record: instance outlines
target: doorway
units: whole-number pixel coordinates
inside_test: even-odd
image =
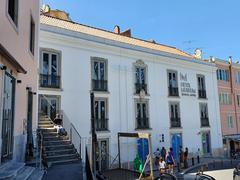
[[[56,116],[56,115],[59,110],[59,97],[57,96],[50,96],[40,95],[39,98],[40,107],[40,111],[39,112],[41,116],[46,116],[52,119],[53,121]]]
[[[4,78],[3,107],[3,111],[2,130],[2,144],[1,161],[4,162],[9,160],[12,159],[13,149],[13,145],[14,137],[13,139],[14,123],[14,115],[15,95],[15,78],[11,75],[9,73],[5,72]]]
[[[33,106],[33,92],[29,90],[28,93],[28,98],[27,115],[27,144],[26,153],[26,157],[32,157],[33,155],[33,141],[32,126],[32,122]]]
[[[202,140],[203,154],[210,154],[211,152],[211,147],[210,136],[210,132],[208,131],[206,132],[202,132]]]
[[[175,133],[177,134],[172,134],[171,136],[171,140],[172,144],[173,152],[174,159],[179,160],[179,156],[180,148],[182,145],[182,134],[180,133]]]
[[[97,144],[96,151],[96,169],[100,171],[104,171],[104,170],[108,169],[109,157],[108,158],[109,154],[109,146],[108,139],[100,139]]]

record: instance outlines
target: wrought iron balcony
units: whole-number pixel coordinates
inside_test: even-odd
[[[149,118],[145,117],[144,118],[138,117],[136,118],[137,122],[137,128],[135,129],[149,129]]]
[[[209,127],[210,126],[209,123],[209,118],[201,118],[201,127]]]
[[[172,128],[180,128],[181,126],[181,122],[180,118],[170,118],[171,129]]]
[[[49,88],[60,88],[60,86],[61,76],[51,75],[40,74],[40,80],[39,78],[40,83],[40,87]]]
[[[99,119],[95,119],[95,125],[96,131],[107,131],[108,129],[108,119],[106,118],[103,118]]]
[[[169,90],[169,96],[179,96],[178,87],[171,87],[170,85]]]
[[[200,98],[204,98],[205,100],[206,96],[206,90],[198,90],[199,99]]]
[[[92,80],[92,89],[95,91],[107,91],[108,87],[108,84],[107,80]]]
[[[141,90],[144,90],[146,95],[147,93],[147,84],[135,83],[135,86],[136,94],[139,94]]]

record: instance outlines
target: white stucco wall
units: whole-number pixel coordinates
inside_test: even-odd
[[[109,138],[110,152],[112,156],[116,156],[117,132],[135,132],[135,110],[134,99],[140,97],[134,94],[134,63],[140,59],[148,66],[147,82],[149,95],[145,97],[149,100],[149,114],[151,130],[144,130],[152,134],[153,149],[164,146],[169,149],[171,142],[170,137],[170,133],[177,132],[182,132],[183,146],[188,147],[190,152],[196,152],[198,148],[202,149],[201,138],[199,131],[210,130],[211,134],[211,145],[213,154],[217,155],[217,151],[222,148],[222,144],[217,87],[216,72],[216,68],[208,63],[198,63],[170,57],[151,54],[134,50],[101,44],[94,42],[52,33],[42,30],[40,32],[40,48],[47,48],[61,51],[62,59],[61,58],[62,87],[62,91],[38,90],[38,94],[50,94],[61,95],[61,107],[75,126],[82,137],[90,137],[90,101],[91,79],[91,57],[99,57],[107,59],[108,69],[108,93],[95,93],[95,97],[104,97],[108,98],[109,132],[98,132],[98,138]],[[197,90],[197,80],[196,75],[201,74],[205,76],[207,96],[207,100],[199,100],[198,97],[191,97],[181,96],[181,91],[179,92],[180,96],[179,98],[168,97],[167,72],[170,69],[178,71],[178,84],[180,88],[179,73],[186,73],[191,87]],[[176,101],[180,102],[181,119],[182,129],[170,129],[169,110],[169,101]],[[210,128],[200,128],[200,121],[199,102],[206,102],[208,105]],[[129,158],[133,160],[135,151],[131,145],[126,149],[121,157],[125,159]],[[160,133],[165,135],[165,142],[160,144],[159,140]],[[64,33],[62,30],[58,33]],[[129,145],[131,140],[128,140]]]

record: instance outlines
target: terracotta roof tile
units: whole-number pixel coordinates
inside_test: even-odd
[[[48,16],[44,15],[41,15],[40,19],[40,23],[43,24],[52,26],[69,30],[86,34],[103,38],[116,41],[146,48],[161,51],[191,58],[195,58],[194,57],[174,47],[154,43],[144,40],[131,37],[127,37],[122,35],[116,34],[112,32],[92,27],[73,22],[63,20]]]

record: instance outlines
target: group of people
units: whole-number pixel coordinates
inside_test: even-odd
[[[162,147],[161,152],[159,148],[158,147],[155,153],[154,152],[155,158],[155,165],[158,166],[160,173],[161,174],[167,171],[169,173],[173,173],[173,169],[176,163],[175,162],[174,156],[173,153],[173,148],[169,148],[168,152],[165,148],[166,147]],[[186,147],[184,152],[182,148],[180,145],[179,159],[181,168],[184,167],[184,168],[188,168],[188,148]]]

